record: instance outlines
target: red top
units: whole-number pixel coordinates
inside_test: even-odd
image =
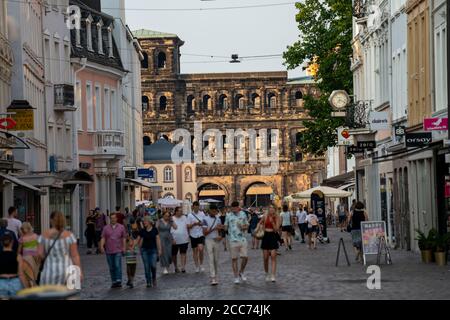
[[[273,229],[274,227],[272,220],[268,215],[265,220],[264,225],[266,229]]]

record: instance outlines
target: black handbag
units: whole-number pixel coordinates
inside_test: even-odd
[[[59,232],[57,237],[54,240],[52,244],[47,252],[44,257],[39,268],[39,271],[36,280],[36,284],[38,285],[40,284],[41,276],[44,266],[45,262],[51,251],[55,245],[57,241],[60,237],[64,230],[63,230]]]
[[[347,225],[347,230],[346,230],[349,234],[352,230],[352,227],[350,223]]]

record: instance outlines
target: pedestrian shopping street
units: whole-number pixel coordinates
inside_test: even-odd
[[[278,257],[277,283],[265,282],[263,268],[261,250],[252,250],[249,242],[249,262],[246,269],[249,282],[237,285],[233,284],[233,279],[229,251],[220,253],[219,278],[219,286],[212,287],[209,283],[208,262],[203,262],[207,272],[196,274],[194,270],[191,247],[188,251],[187,274],[174,274],[172,269],[170,275],[162,275],[158,264],[158,288],[146,288],[142,262],[139,257],[134,289],[129,289],[125,286],[121,289],[110,289],[110,280],[105,255],[85,255],[85,248],[80,248],[84,277],[81,295],[81,299],[116,299],[120,300],[133,299],[188,299],[192,300],[221,299],[225,300],[252,299],[258,300],[299,299],[311,300],[322,299],[388,299],[450,299],[450,266],[439,267],[434,264],[422,264],[419,254],[402,250],[391,250],[393,264],[381,266],[381,290],[369,290],[366,285],[367,279],[370,275],[365,273],[367,268],[354,262],[355,257],[351,244],[351,235],[332,228],[329,232],[331,244],[319,244],[317,250],[309,250],[306,244],[295,241],[291,252],[286,252],[284,247],[280,248],[282,255]],[[347,266],[342,250],[338,268],[335,266],[337,249],[340,237],[343,237],[349,256],[351,267]],[[123,264],[123,283],[126,284],[126,268]],[[376,263],[376,255],[368,261]]]

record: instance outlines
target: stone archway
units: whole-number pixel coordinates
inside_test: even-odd
[[[258,181],[249,184],[243,191],[242,197],[243,201],[243,205],[246,207],[261,207],[259,206],[267,207],[273,200],[274,189],[268,184],[264,182]]]
[[[197,193],[197,200],[214,199],[220,201],[219,206],[228,205],[230,200],[230,193],[228,188],[220,182],[213,179],[202,180],[199,184],[198,182]]]

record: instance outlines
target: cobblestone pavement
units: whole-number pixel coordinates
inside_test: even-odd
[[[166,300],[175,299],[248,299],[252,300],[263,299],[277,300],[284,299],[450,299],[450,266],[440,267],[433,264],[427,265],[420,262],[420,256],[415,253],[397,250],[391,250],[393,264],[381,266],[381,290],[367,290],[366,283],[369,276],[366,272],[367,268],[355,262],[355,256],[351,244],[351,236],[347,233],[342,233],[335,229],[329,230],[331,244],[319,244],[318,250],[309,250],[305,244],[295,241],[292,251],[286,252],[284,248],[279,249],[282,255],[278,257],[278,274],[276,283],[265,283],[261,250],[252,250],[249,246],[249,262],[247,269],[248,282],[234,285],[229,252],[221,252],[219,271],[220,284],[215,287],[210,286],[207,259],[205,263],[206,273],[194,273],[191,248],[188,252],[187,274],[176,274],[162,275],[158,265],[158,288],[146,288],[142,262],[139,256],[134,289],[110,289],[110,280],[105,255],[84,255],[85,248],[81,248],[84,281],[81,294],[81,299],[162,299]],[[350,267],[346,264],[344,256],[341,251],[339,266],[335,266],[337,248],[340,236],[344,239],[351,263]],[[369,262],[375,262],[377,257],[372,257]],[[124,279],[126,282],[126,273],[124,268]]]

